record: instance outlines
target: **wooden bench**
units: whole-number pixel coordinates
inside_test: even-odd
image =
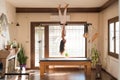
[[[44,77],[44,74],[47,69],[45,68],[48,67],[50,65],[84,65],[86,68],[86,75],[88,79],[89,80],[91,79],[91,60],[87,58],[42,58],[44,59],[40,59],[40,77]]]

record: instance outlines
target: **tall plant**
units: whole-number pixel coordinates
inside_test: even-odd
[[[17,59],[19,63],[20,67],[21,66],[27,65],[26,64],[28,57],[26,56],[25,55],[23,47],[21,47],[20,50],[17,55]]]
[[[99,53],[95,46],[91,49],[91,58],[93,66],[95,66],[99,61]]]

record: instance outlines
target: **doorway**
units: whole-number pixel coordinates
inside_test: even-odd
[[[49,46],[45,44],[47,44],[47,40],[46,42],[48,35],[48,28],[47,30],[48,26],[44,25],[40,25],[40,23],[31,23],[31,68],[34,69],[38,69],[40,66],[39,62],[40,64],[40,59],[47,57],[46,52],[47,54],[48,49],[47,51],[47,46]]]
[[[35,29],[35,43],[34,41],[35,45],[35,65],[33,66],[38,67],[39,67],[39,62],[41,58],[44,58],[44,45],[45,45],[44,41],[44,37],[45,27],[41,26],[36,26]]]

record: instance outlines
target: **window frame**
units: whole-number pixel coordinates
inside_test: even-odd
[[[116,34],[115,36],[116,32],[115,29],[116,31],[116,24],[115,23],[119,21],[119,17],[117,16],[108,20],[108,55],[112,56],[113,57],[118,59],[119,58],[119,54],[118,54],[115,52],[116,48]],[[113,23],[114,23],[114,47],[113,45],[114,49],[114,52],[110,52],[110,44],[111,46],[110,41],[110,24]]]
[[[85,38],[85,56],[83,57],[82,58],[84,58],[85,57],[86,58],[87,57],[87,38]],[[76,23],[73,23],[71,22],[71,24],[66,24],[71,26],[73,25],[75,26],[75,25],[85,25],[86,23],[83,23],[82,24],[80,23],[79,24],[78,23],[76,24]],[[81,57],[69,57],[69,58],[81,58]],[[49,58],[56,58],[56,57],[50,57],[50,55],[49,55]],[[48,35],[49,35],[49,32],[48,32]],[[59,26],[59,24],[57,24]],[[57,57],[58,59],[59,57]],[[48,41],[49,42],[49,40]],[[52,25],[53,25],[53,24]],[[49,25],[48,25],[49,26]],[[50,54],[50,53],[49,53]]]

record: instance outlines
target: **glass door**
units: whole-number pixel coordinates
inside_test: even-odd
[[[45,33],[44,35],[45,31],[44,33],[45,29],[45,27],[39,26],[40,27],[35,27],[35,59],[34,57],[35,61],[35,65],[33,66],[38,67],[39,67],[39,63],[41,58],[44,58],[44,52],[45,40],[44,41],[45,37]]]
[[[31,24],[31,68],[34,69],[39,69],[40,65],[39,62],[40,64],[40,59],[43,58],[45,58],[49,56],[48,53],[49,49],[48,48],[49,44],[48,46],[48,25],[44,25],[44,27],[42,24],[42,27],[38,21],[38,23],[34,22],[32,23]]]

